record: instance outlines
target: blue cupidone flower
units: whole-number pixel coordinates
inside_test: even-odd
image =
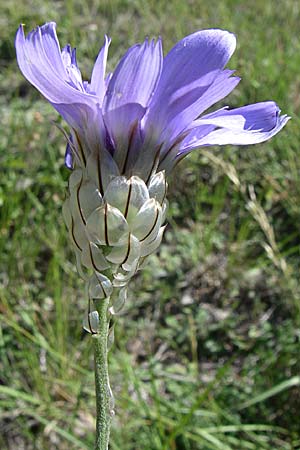
[[[83,81],[76,59],[76,52],[69,44],[61,50],[57,37],[55,22],[50,22],[33,30],[25,37],[22,25],[18,30],[15,41],[19,67],[24,75],[46,98],[71,127],[65,157],[66,166],[72,170],[69,181],[68,195],[63,208],[64,217],[76,255],[79,273],[86,280],[89,299],[95,301],[110,297],[110,313],[117,313],[125,301],[127,284],[149,254],[157,249],[162,239],[167,204],[166,199],[167,186],[165,177],[170,173],[176,164],[194,149],[203,146],[232,144],[245,145],[260,143],[270,138],[280,131],[290,118],[280,114],[280,109],[272,100],[230,110],[226,107],[205,115],[206,110],[229,94],[241,80],[233,75],[234,71],[225,68],[236,47],[236,36],[226,31],[215,29],[199,31],[182,39],[163,57],[161,40],[149,40],[131,47],[121,59],[113,73],[106,74],[106,63],[110,39],[105,37],[103,46],[95,62],[90,82]],[[92,333],[98,331],[97,312],[90,310],[84,322],[85,328]]]

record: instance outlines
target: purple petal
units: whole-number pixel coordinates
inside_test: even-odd
[[[151,134],[157,127],[160,133],[178,114],[182,114],[179,120],[180,124],[174,124],[173,128],[182,130],[216,100],[222,98],[232,90],[238,81],[234,79],[228,80],[229,72],[221,73],[235,49],[236,41],[234,35],[226,31],[220,30],[203,30],[188,36],[175,45],[165,59],[162,74],[154,96],[149,106],[149,112],[145,120],[145,130]],[[213,89],[209,97],[209,88]]]
[[[26,38],[22,26],[18,29],[15,42],[18,64],[23,74],[47,99],[63,116],[72,126],[82,126],[81,110],[83,110],[83,119],[88,115],[92,114],[97,101],[96,97],[87,94],[78,90],[72,86],[72,82],[65,69],[55,31],[55,23],[51,22],[30,32]]]
[[[145,113],[145,109],[139,104],[134,103],[123,105],[113,110],[107,112],[104,116],[104,121],[109,134],[113,142],[114,149],[113,156],[119,168],[121,174],[125,173],[128,169],[128,160],[135,138],[135,134],[138,130],[138,123]]]
[[[198,141],[216,128],[212,125],[203,125],[197,127],[193,129],[188,134],[186,138],[184,134],[177,142],[176,142],[165,151],[163,155],[161,155],[159,165],[157,171],[165,170],[166,174],[169,174],[176,164],[181,159],[188,154],[190,147],[187,147],[187,143],[191,146],[196,140]]]
[[[64,79],[66,75],[65,73],[64,66],[62,61],[60,47],[56,32],[56,26],[55,22],[50,22],[40,27],[41,36],[43,43],[44,50],[51,65],[56,71],[58,75]]]
[[[94,122],[97,116],[96,105],[92,105],[94,109],[87,105],[83,103],[70,103],[66,104],[62,103],[56,103],[50,102],[57,111],[72,128],[84,130],[91,125],[90,124]]]
[[[61,53],[61,57],[64,65],[66,74],[67,74],[69,79],[68,83],[77,90],[85,92],[85,88],[82,79],[81,73],[78,67],[76,57],[76,49],[72,50],[69,44],[64,47]]]
[[[160,40],[155,44],[154,40],[149,43],[147,39],[143,44],[138,44],[130,48],[122,58],[113,74],[108,86],[104,101],[104,112],[129,103],[138,103],[143,106],[147,106],[154,92],[161,73],[162,65],[162,49]]]
[[[92,116],[86,117],[86,124],[80,128],[73,127],[70,137],[66,136],[69,145],[66,150],[66,156],[69,158],[65,160],[65,164],[71,163],[71,159],[68,155],[71,151],[73,168],[78,165],[86,165],[86,162],[90,154],[95,154],[95,151],[101,154],[103,149],[105,149],[106,128],[103,119],[102,112],[99,105]],[[64,110],[61,110],[65,105],[59,105],[59,109],[60,113],[68,118],[69,124],[74,118],[72,117],[68,117],[68,109]],[[81,107],[80,111],[83,116],[84,111]],[[73,114],[77,114],[76,109],[74,109]],[[75,108],[77,105],[71,105]]]
[[[73,157],[71,147],[68,141],[66,148],[65,155],[65,165],[68,169],[72,170],[73,168]]]
[[[163,139],[167,138],[172,141],[174,139],[198,116],[204,111],[228,95],[236,86],[241,79],[237,77],[229,77],[234,71],[224,70],[218,75],[214,81],[193,104],[178,113],[168,125],[163,135]],[[181,102],[181,106],[183,106],[183,102]]]
[[[90,90],[91,93],[96,93],[101,107],[106,90],[105,81],[106,64],[107,60],[108,50],[111,40],[105,34],[105,41],[103,46],[95,62],[91,77]]]
[[[184,140],[179,153],[185,153],[199,146],[220,145],[249,145],[264,142],[276,134],[282,129],[289,119],[286,115],[280,116],[280,110],[275,102],[268,101],[230,110],[223,109],[203,117],[194,122],[195,127]],[[204,134],[203,131],[209,125],[214,126],[211,132]]]

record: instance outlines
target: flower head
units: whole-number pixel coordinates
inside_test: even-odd
[[[55,23],[51,22],[30,32],[26,38],[21,25],[16,36],[16,49],[19,66],[25,77],[44,95],[70,126],[65,162],[72,171],[69,181],[68,196],[62,209],[77,259],[78,271],[86,281],[89,299],[95,302],[107,297],[111,298],[110,313],[116,313],[125,301],[127,284],[146,257],[158,247],[162,238],[167,205],[165,173],[169,173],[176,164],[192,150],[200,146],[233,144],[244,145],[262,142],[274,135],[283,127],[289,118],[280,114],[280,110],[272,100],[231,110],[224,108],[205,115],[206,110],[229,94],[241,80],[225,67],[235,49],[236,42],[234,34],[221,30],[203,30],[186,37],[176,44],[164,59],[160,39],[134,45],[123,56],[112,74],[106,74],[106,62],[110,39],[106,37],[94,66],[90,82],[84,81],[77,64],[76,51],[69,44],[61,50],[56,34]],[[97,333],[97,311],[89,310],[84,323],[87,330]]]
[[[226,31],[215,29],[199,31],[186,37],[176,44],[167,55],[163,57],[161,40],[147,40],[142,44],[137,44],[130,48],[121,59],[113,73],[106,75],[106,63],[110,39],[105,37],[103,46],[95,62],[90,82],[83,81],[76,59],[76,51],[68,45],[61,50],[57,37],[55,22],[50,22],[32,31],[25,37],[22,25],[15,36],[18,63],[24,75],[48,100],[70,125],[72,132],[66,155],[66,165],[71,168],[85,164],[91,153],[98,153],[101,159],[112,159],[120,175],[138,175],[147,182],[152,172],[163,170],[170,172],[176,163],[194,149],[202,146],[231,144],[245,145],[263,142],[277,133],[289,119],[281,115],[278,107],[272,100],[231,110],[226,107],[207,115],[205,111],[232,91],[240,80],[231,70],[224,69],[236,47],[236,40],[234,35]]]

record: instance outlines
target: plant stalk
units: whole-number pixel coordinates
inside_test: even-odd
[[[94,342],[94,356],[95,378],[96,404],[96,435],[95,450],[108,450],[109,447],[110,426],[113,413],[113,400],[109,382],[108,367],[107,355],[108,353],[107,345],[109,326],[109,321],[107,315],[107,313],[109,298],[99,301],[96,306],[99,316],[99,329],[97,334],[92,335]]]

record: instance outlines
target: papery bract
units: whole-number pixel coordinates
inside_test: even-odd
[[[70,131],[65,160],[67,167],[73,169],[69,183],[69,195],[64,206],[64,216],[76,254],[79,272],[87,281],[89,296],[93,300],[111,296],[117,296],[112,303],[111,312],[117,312],[116,304],[122,305],[126,297],[126,285],[144,259],[158,247],[162,238],[166,208],[166,188],[165,173],[169,174],[177,163],[195,148],[212,145],[245,145],[263,142],[279,132],[290,118],[281,114],[276,102],[268,101],[230,110],[226,107],[205,115],[206,110],[229,94],[240,81],[226,66],[236,47],[236,37],[229,32],[215,29],[199,31],[180,40],[164,58],[161,40],[147,40],[142,44],[136,44],[125,53],[112,74],[106,75],[106,63],[110,39],[105,36],[104,44],[95,62],[90,83],[83,80],[77,63],[75,50],[68,45],[61,50],[57,37],[55,22],[50,22],[31,31],[26,38],[21,25],[16,36],[16,48],[19,67],[26,78],[38,89],[70,125]],[[94,333],[97,315],[90,313],[85,320],[85,329],[89,318],[89,329]]]

